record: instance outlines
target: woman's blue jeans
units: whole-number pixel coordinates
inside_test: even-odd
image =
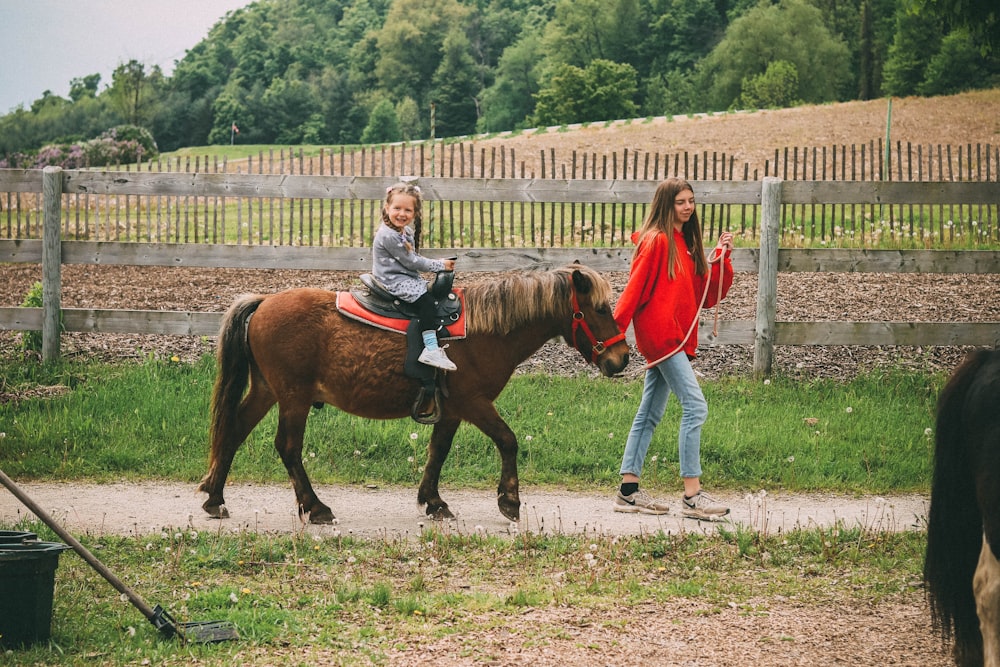
[[[639,477],[656,427],[664,415],[670,392],[677,394],[682,410],[678,436],[680,477],[701,477],[700,452],[701,429],[707,418],[708,410],[706,401],[689,360],[683,352],[679,352],[646,372],[642,398],[627,439],[620,474],[631,473]]]

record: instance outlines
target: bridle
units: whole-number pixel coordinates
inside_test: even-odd
[[[572,346],[578,349],[577,344],[577,336],[580,329],[585,333],[591,346],[592,353],[591,362],[596,365],[599,357],[611,346],[626,339],[625,334],[620,332],[616,335],[604,341],[598,341],[590,327],[586,321],[583,313],[579,306],[576,290],[575,286],[571,284],[571,299],[573,311],[572,318]]]

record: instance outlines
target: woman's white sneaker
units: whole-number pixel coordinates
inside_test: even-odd
[[[708,494],[703,491],[700,491],[690,498],[682,495],[682,515],[689,518],[711,521],[720,520],[730,513],[730,509],[722,505]]]
[[[631,494],[627,495],[623,495],[619,489],[616,495],[614,506],[614,511],[625,513],[641,513],[658,515],[669,513],[669,507],[666,503],[656,500],[643,490],[638,490]]]

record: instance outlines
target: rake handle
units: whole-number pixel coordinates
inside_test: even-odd
[[[0,482],[32,512],[61,538],[117,590],[128,597],[129,601],[152,623],[156,613],[150,606],[115,575],[75,538],[64,529],[50,516],[17,486],[4,472],[0,469]]]

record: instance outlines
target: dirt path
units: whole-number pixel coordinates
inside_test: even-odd
[[[415,536],[431,523],[416,504],[416,489],[316,486],[317,493],[333,510],[338,519],[333,526],[304,526],[297,517],[291,485],[229,484],[225,492],[231,519],[220,521],[209,518],[200,507],[205,495],[196,493],[194,485],[164,482],[96,484],[32,482],[19,485],[30,497],[72,533],[138,535],[187,526],[200,530],[283,532],[305,531],[318,536],[342,534],[371,538],[393,538]],[[711,531],[716,525],[682,518],[677,512],[658,516],[613,513],[610,493],[605,495],[557,490],[524,488],[521,522],[511,523],[500,514],[490,490],[442,490],[457,518],[441,526],[463,533],[478,532],[502,536],[518,532],[579,534],[626,535],[689,531]],[[927,498],[920,494],[884,497],[831,494],[793,494],[743,495],[723,493],[715,494],[732,508],[731,522],[771,533],[805,527],[842,525],[880,531],[923,529],[926,524]],[[0,522],[13,523],[29,511],[9,493],[0,492]]]

